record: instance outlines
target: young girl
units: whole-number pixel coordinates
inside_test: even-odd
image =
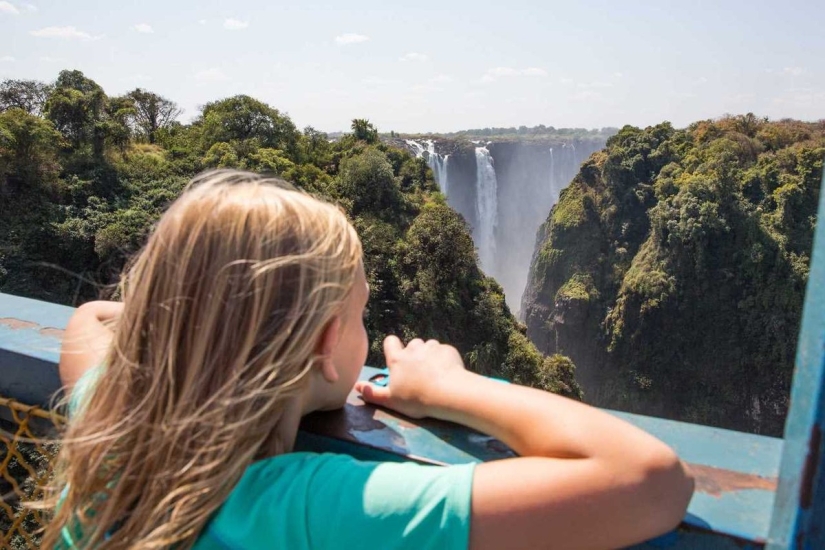
[[[199,177],[166,212],[123,279],[123,303],[94,302],[80,307],[67,327],[59,370],[76,406],[55,469],[61,500],[45,534],[43,548],[344,548],[474,549],[614,548],[651,538],[679,524],[693,490],[692,479],[671,449],[639,429],[586,405],[534,389],[498,383],[466,371],[457,350],[435,341],[385,339],[384,348],[392,382],[385,388],[356,381],[369,349],[362,317],[369,291],[363,271],[360,241],[340,210],[271,180],[240,172],[216,172]],[[514,449],[521,457],[481,464],[440,467],[403,463],[369,463],[334,454],[290,453],[302,414],[341,407],[353,387],[369,402],[418,418],[429,416],[462,424],[496,437]]]

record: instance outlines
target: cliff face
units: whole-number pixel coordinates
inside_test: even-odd
[[[585,163],[540,228],[522,306],[529,337],[543,352],[567,354],[577,365],[576,375],[588,402],[606,407],[780,436],[785,416],[815,218],[825,145],[825,127],[790,121],[770,123],[748,115],[695,124],[679,132],[666,123],[646,130],[625,127]]]
[[[518,312],[527,280],[527,273],[535,245],[536,232],[563,188],[568,185],[585,159],[604,146],[606,137],[600,135],[588,138],[553,138],[526,140],[489,141],[435,138],[428,140],[395,140],[413,152],[427,159],[450,206],[461,213],[471,228],[483,270],[502,284],[509,307]]]
[[[598,139],[585,141],[513,142],[494,142],[488,146],[494,161],[498,184],[498,224],[496,230],[496,257],[489,273],[504,287],[511,309],[519,311],[523,292],[526,287],[530,262],[536,245],[537,232],[551,207],[557,202],[560,192],[570,183],[582,164],[591,154],[604,146],[605,140]]]

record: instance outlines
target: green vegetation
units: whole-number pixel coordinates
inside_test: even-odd
[[[365,119],[355,119],[350,133],[331,143],[327,135],[309,127],[300,132],[289,118],[266,103],[241,95],[207,103],[191,125],[175,121],[180,111],[172,101],[140,88],[120,97],[107,96],[99,85],[78,71],[62,71],[53,86],[31,81],[7,81],[0,85],[0,235],[0,291],[74,306],[95,296],[116,281],[128,256],[140,247],[146,232],[194,174],[209,168],[238,168],[275,174],[309,192],[337,202],[346,210],[363,240],[366,269],[372,293],[366,324],[372,341],[369,362],[382,363],[381,340],[388,333],[439,339],[459,347],[471,369],[579,397],[572,365],[565,357],[544,358],[524,336],[525,327],[517,323],[506,306],[500,285],[480,272],[466,222],[444,203],[425,161],[380,141],[377,129]]]
[[[813,234],[825,148],[825,123],[771,122],[751,114],[696,123],[680,131],[665,123],[644,130],[627,126],[610,139],[605,150],[593,155],[563,194],[540,231],[539,248],[533,263],[524,304],[529,336],[543,351],[568,354],[578,366],[577,375],[590,402],[604,406],[779,436],[788,405],[790,383]]]

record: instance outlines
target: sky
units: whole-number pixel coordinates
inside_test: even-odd
[[[679,128],[697,120],[750,112],[770,118],[825,119],[825,1],[654,0],[549,0],[481,2],[413,0],[407,2],[356,0],[329,2],[258,0],[107,0],[0,0],[0,78],[54,80],[61,69],[79,69],[114,96],[141,86],[173,100],[183,108],[182,122],[195,118],[204,103],[243,92],[287,113],[300,128],[309,125],[327,132],[347,130],[353,118],[367,118],[383,132],[446,132],[472,128],[546,125],[560,127],[646,126],[668,120]]]

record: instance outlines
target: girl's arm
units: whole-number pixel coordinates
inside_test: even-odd
[[[118,302],[94,301],[82,305],[76,309],[65,330],[62,343],[59,370],[61,381],[65,387],[71,388],[87,369],[103,363],[110,346],[113,334],[111,324],[122,312],[123,304]]]
[[[391,376],[390,386],[383,388],[360,382],[357,387],[367,401],[392,408],[413,417],[429,416],[456,422],[496,437],[514,449],[522,457],[477,465],[473,482],[470,546],[472,550],[531,548],[589,549],[622,547],[654,537],[675,527],[682,519],[693,490],[693,480],[672,449],[640,429],[587,405],[539,390],[496,382],[465,371],[458,351],[434,341],[413,340],[405,348],[397,338],[389,336],[384,345]]]

